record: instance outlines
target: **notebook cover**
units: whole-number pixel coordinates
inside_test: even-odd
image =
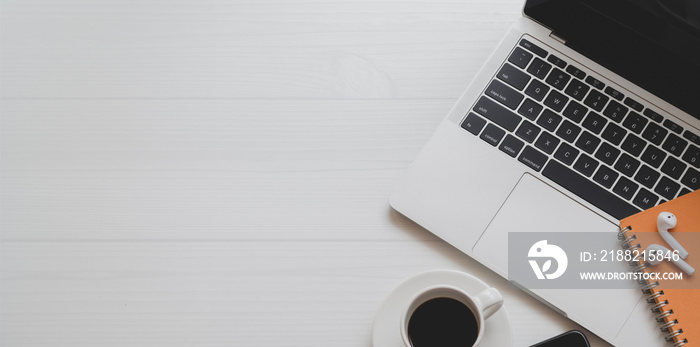
[[[700,194],[700,190],[693,192],[664,203],[626,218],[620,222],[621,229],[629,226],[633,229],[626,234],[637,238],[629,244],[639,244],[642,251],[650,244],[656,243],[672,250],[657,231],[657,217],[662,212],[672,212],[677,218],[677,226],[669,231],[689,253],[686,262],[696,269],[696,273],[692,277],[685,274],[682,281],[676,281],[672,284],[660,280],[660,286],[652,290],[652,294],[663,289],[664,295],[656,299],[657,302],[667,300],[669,304],[661,310],[671,309],[675,313],[665,319],[665,323],[677,319],[678,323],[673,330],[682,329],[683,333],[677,337],[675,341],[687,339],[688,343],[684,346],[700,346],[700,236]],[[680,272],[679,268],[667,260],[662,263],[645,269],[644,272]]]

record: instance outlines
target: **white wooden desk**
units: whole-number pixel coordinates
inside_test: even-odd
[[[0,8],[1,116],[1,346],[370,346],[373,316],[386,296],[403,278],[429,269],[456,269],[473,274],[503,291],[516,346],[527,346],[576,326],[389,208],[387,195],[511,23],[521,12],[522,0],[376,1],[166,1],[4,0]],[[607,345],[589,334],[594,346]]]

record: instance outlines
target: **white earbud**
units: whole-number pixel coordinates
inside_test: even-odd
[[[658,230],[663,239],[675,250],[677,250],[679,254],[682,259],[686,259],[689,253],[680,244],[670,233],[668,230],[669,229],[675,228],[677,224],[677,220],[676,216],[669,212],[663,212],[659,214],[657,220],[657,224]]]
[[[667,248],[657,244],[650,244],[646,249],[647,254],[646,257],[648,263],[652,265],[658,265],[665,259],[671,258],[671,261],[676,265],[684,272],[690,276],[694,275],[695,269],[682,259],[674,259],[672,255],[673,253]]]

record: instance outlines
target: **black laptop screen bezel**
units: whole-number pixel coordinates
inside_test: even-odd
[[[549,28],[558,36],[564,39],[566,45],[700,120],[700,20],[700,6],[685,12],[678,7],[680,3],[689,0],[528,0],[524,8],[525,15]]]

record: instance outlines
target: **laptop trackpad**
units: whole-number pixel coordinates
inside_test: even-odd
[[[502,275],[507,277],[508,269],[508,232],[588,232],[592,231],[617,233],[618,229],[616,225],[597,214],[538,179],[525,173],[474,248],[474,257],[483,262]],[[616,336],[635,307],[643,294],[637,289],[532,289],[532,294],[556,307],[570,317],[605,338],[611,339]],[[630,269],[626,267],[623,271]]]

